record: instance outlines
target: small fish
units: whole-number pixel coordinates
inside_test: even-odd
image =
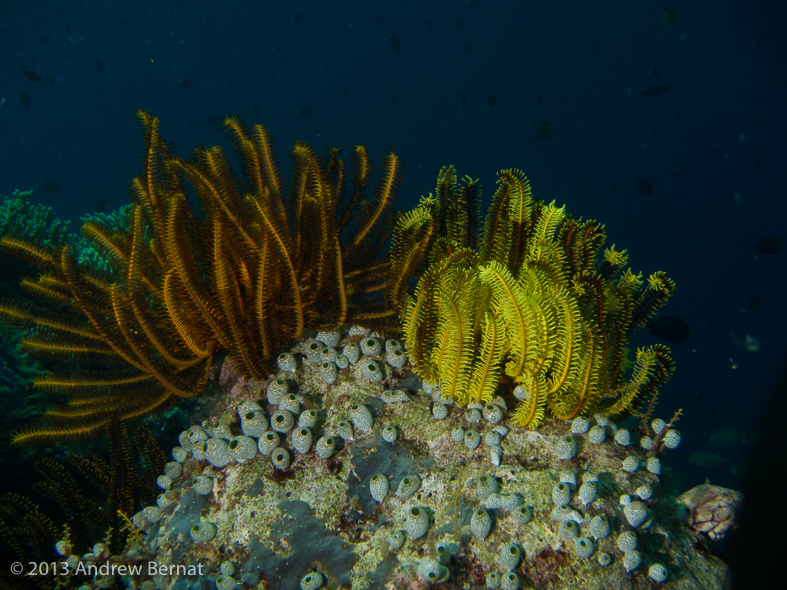
[[[723,458],[717,454],[705,451],[697,452],[689,458],[689,462],[704,469],[716,469],[725,466],[728,462]]]
[[[52,36],[50,35],[44,35],[40,37],[39,41],[40,45],[44,46],[49,44],[52,40]]]
[[[44,191],[54,193],[60,190],[58,185],[55,181],[46,178],[42,178],[37,182],[36,186]]]
[[[670,86],[664,85],[654,85],[639,91],[639,96],[653,96],[664,92],[668,90]]]
[[[532,134],[537,139],[545,140],[554,138],[556,130],[555,125],[551,122],[544,122],[534,126]]]
[[[754,294],[749,297],[745,303],[742,309],[742,314],[746,315],[750,315],[756,312],[760,307],[763,301],[762,297],[758,295]]]
[[[452,24],[456,28],[462,28],[466,27],[467,23],[465,20],[461,19],[455,19]]]
[[[107,206],[107,199],[101,199],[97,202],[96,206],[95,211],[97,213],[102,213],[106,210]]]
[[[728,447],[736,444],[742,441],[745,435],[740,430],[730,427],[723,427],[714,432],[709,439],[712,444],[719,447]]]
[[[756,241],[754,248],[759,254],[766,255],[775,255],[780,253],[782,246],[781,240],[779,238],[772,236],[763,236]]]
[[[102,72],[106,69],[107,65],[107,63],[99,59],[97,55],[95,57],[95,66],[98,72]]]
[[[34,83],[40,82],[42,78],[34,69],[24,65],[19,65],[18,69],[21,75],[26,79]]]
[[[306,116],[311,115],[313,112],[312,108],[306,105],[301,105],[297,107],[296,111],[299,115]]]
[[[397,95],[392,93],[390,96],[390,102],[393,104],[397,104],[399,103],[399,99]]]
[[[293,20],[295,24],[299,24],[303,21],[304,17],[304,15],[299,13],[294,16]]]
[[[651,68],[651,73],[655,78],[659,79],[661,78],[661,74],[659,70],[659,69],[654,66],[652,67]]]
[[[23,108],[28,109],[31,107],[31,98],[29,92],[26,90],[19,90],[17,94],[18,99]]]
[[[497,104],[498,100],[497,96],[493,95],[491,95],[486,98],[485,102],[486,108],[487,110],[491,110],[495,108]]]
[[[385,34],[383,38],[384,42],[392,48],[395,52],[399,52],[401,47],[400,42],[396,34],[390,31]]]
[[[466,104],[466,100],[467,98],[466,92],[462,91],[459,93],[460,109],[460,110],[464,108]]]
[[[260,115],[260,109],[256,101],[253,101],[253,111],[256,117]]]
[[[636,187],[638,191],[642,194],[646,196],[652,195],[654,191],[654,187],[653,183],[644,179],[640,178],[637,182]]]
[[[659,316],[655,322],[651,322],[648,326],[650,333],[660,339],[669,342],[679,344],[687,341],[690,337],[691,331],[687,323],[681,318],[677,316]]]
[[[178,83],[181,88],[188,88],[192,86],[192,82],[188,79],[182,78],[183,79],[179,79]]]
[[[659,19],[663,25],[671,27],[675,25],[677,21],[677,17],[676,12],[672,9],[666,7],[659,12]]]

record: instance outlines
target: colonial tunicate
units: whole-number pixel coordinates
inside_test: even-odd
[[[584,522],[581,514],[567,505],[563,506],[556,506],[550,514],[551,519],[557,522],[564,522],[568,520],[573,520],[579,523]]]
[[[355,430],[359,432],[365,432],[371,429],[373,424],[373,417],[368,407],[362,404],[353,404],[350,408],[350,417]]]
[[[335,363],[336,357],[338,356],[338,352],[336,349],[326,346],[320,350],[320,363]]]
[[[400,530],[394,530],[389,533],[388,538],[388,542],[389,546],[393,549],[397,549],[401,548],[404,543],[406,539],[406,535],[404,531]]]
[[[220,565],[220,573],[229,576],[233,576],[236,572],[236,566],[232,561],[226,560]]]
[[[294,355],[290,353],[281,353],[277,358],[277,362],[279,369],[285,372],[295,373],[297,367],[297,363],[296,359]]]
[[[667,427],[667,423],[661,418],[655,418],[651,423],[651,427],[656,435],[660,434]]]
[[[161,508],[157,506],[148,506],[142,509],[143,516],[148,522],[153,523],[157,522],[163,517],[163,512]]]
[[[195,425],[190,427],[188,431],[188,438],[192,445],[196,445],[198,442],[205,441],[209,438],[208,435],[200,425]]]
[[[646,505],[642,501],[636,500],[624,506],[624,513],[630,525],[636,528],[642,525],[648,519],[649,513]]]
[[[226,422],[219,422],[210,426],[211,431],[210,436],[217,438],[222,438],[228,441],[232,438],[232,432],[229,426]]]
[[[360,344],[360,348],[362,353],[367,356],[374,356],[379,354],[382,350],[382,345],[379,339],[372,337],[361,340]]]
[[[471,520],[471,532],[478,540],[482,541],[489,535],[492,525],[491,515],[485,510],[479,508],[474,511]]]
[[[577,442],[573,436],[568,435],[560,438],[557,443],[556,450],[557,455],[560,460],[570,460],[576,455],[577,449]]]
[[[398,498],[405,498],[410,496],[417,492],[421,485],[421,479],[416,475],[408,475],[401,480],[398,486],[396,494]]]
[[[289,467],[290,463],[290,456],[288,451],[282,447],[278,447],[271,452],[271,461],[274,466],[275,467],[280,470],[285,470]]]
[[[365,359],[360,363],[361,373],[363,377],[371,381],[378,382],[382,380],[384,376],[384,373],[380,364],[374,359]]]
[[[386,361],[391,367],[398,368],[402,368],[406,363],[407,357],[404,351],[399,349],[395,349],[386,353]]]
[[[465,434],[464,438],[464,442],[465,446],[468,450],[473,450],[477,448],[480,443],[481,437],[480,433],[474,430],[468,430]]]
[[[583,506],[587,506],[591,504],[596,498],[597,490],[596,482],[589,481],[582,484],[579,489],[579,498],[580,502]]]
[[[609,520],[606,514],[600,514],[592,518],[589,525],[589,532],[594,538],[599,539],[606,538],[610,533],[610,525]]]
[[[503,509],[507,511],[512,511],[522,505],[522,499],[518,494],[506,493],[493,493],[487,498],[486,503],[488,509]]]
[[[595,545],[591,539],[586,537],[582,537],[575,541],[575,550],[578,557],[583,558],[589,558],[593,553],[595,549]]]
[[[476,490],[478,497],[482,500],[486,500],[490,495],[499,491],[499,485],[497,481],[493,476],[486,474],[479,476],[476,486]]]
[[[259,452],[264,455],[268,455],[276,448],[280,445],[280,437],[276,432],[268,431],[259,438],[258,447]]]
[[[429,522],[429,518],[426,509],[419,507],[411,507],[408,511],[405,524],[405,528],[407,532],[407,536],[412,540],[417,539],[425,535],[428,530]]]
[[[668,575],[668,571],[665,566],[659,563],[655,563],[650,566],[648,571],[648,575],[654,582],[661,583],[667,580]]]
[[[465,429],[461,426],[457,426],[452,429],[451,434],[452,439],[456,442],[463,442],[465,435]]]
[[[339,330],[335,330],[331,331],[318,331],[316,339],[324,344],[328,347],[332,348],[338,346],[340,339],[341,335]]]
[[[624,531],[618,535],[616,542],[618,548],[624,553],[628,553],[636,550],[638,545],[638,541],[636,535],[633,531]]]
[[[157,506],[163,510],[167,508],[174,503],[174,499],[166,494],[158,494],[156,501]]]
[[[500,466],[502,459],[503,451],[500,446],[495,446],[490,449],[490,460],[492,464],[496,466]]]
[[[618,445],[623,446],[628,446],[631,442],[631,436],[630,431],[624,428],[620,428],[615,434],[614,440]]]
[[[513,512],[515,521],[519,524],[526,524],[530,522],[533,517],[534,510],[532,506],[521,506]]]
[[[500,435],[501,439],[506,437],[505,436],[509,433],[509,429],[507,426],[501,425],[496,425],[492,430],[492,432],[494,432]]]
[[[631,503],[632,499],[630,495],[626,494],[622,494],[619,499],[619,504],[622,506],[626,506]]]
[[[317,442],[316,446],[315,451],[318,457],[322,459],[326,459],[332,456],[335,451],[335,439],[331,436],[322,436]]]
[[[158,487],[166,491],[170,489],[173,483],[173,479],[167,475],[162,475],[157,478],[156,482]]]
[[[300,411],[300,403],[296,394],[290,393],[283,397],[279,404],[279,409],[288,411],[292,413],[293,415],[297,415]]]
[[[485,580],[486,584],[486,588],[489,590],[495,590],[501,587],[501,579],[500,575],[496,572],[492,572],[487,575]]]
[[[670,428],[665,434],[663,438],[663,443],[665,447],[670,449],[674,449],[678,447],[681,441],[681,436],[679,432]]]
[[[484,407],[483,412],[483,416],[486,420],[492,424],[496,424],[500,422],[504,417],[504,410],[498,404],[489,403]]]
[[[481,412],[477,409],[473,408],[469,408],[465,413],[465,420],[469,423],[475,423],[480,422],[482,417]]]
[[[437,561],[432,559],[427,558],[420,561],[417,568],[417,572],[420,577],[429,582],[438,582],[447,579],[448,570]]]
[[[657,457],[649,457],[647,461],[646,468],[650,473],[657,475],[661,475],[661,460]]]
[[[596,424],[590,430],[588,434],[588,441],[594,444],[599,444],[605,441],[606,436],[606,432],[604,426]]]
[[[217,576],[216,581],[216,586],[217,590],[235,590],[239,584],[237,582],[231,575],[221,575]]]
[[[571,426],[571,430],[572,434],[584,434],[589,430],[590,426],[590,421],[587,417],[581,416],[577,416],[572,422]]]
[[[510,571],[503,575],[501,582],[501,590],[520,590],[522,582],[518,574],[512,571]]]
[[[644,436],[640,438],[640,447],[645,450],[648,451],[652,450],[653,444],[653,439],[649,436]]]
[[[575,489],[577,484],[577,480],[576,475],[573,471],[567,470],[562,470],[559,475],[559,483],[563,483],[569,485],[571,489]]]
[[[378,502],[382,502],[387,495],[389,488],[389,483],[387,477],[382,474],[374,474],[370,480],[370,491],[372,498]]]
[[[391,425],[387,425],[382,432],[382,437],[385,441],[389,443],[393,443],[396,441],[398,434],[396,427]]]
[[[300,454],[304,454],[308,452],[312,445],[312,431],[308,428],[301,428],[293,430],[291,440],[293,448]]]
[[[572,540],[576,539],[579,535],[580,529],[579,525],[573,520],[568,520],[560,523],[559,527],[558,534],[561,539],[568,540]]]
[[[627,572],[631,572],[637,569],[641,563],[641,555],[639,551],[633,550],[624,554],[623,561],[623,565]]]
[[[516,568],[520,562],[522,557],[522,551],[516,543],[509,543],[501,548],[499,560],[500,564],[507,570],[512,570]]]
[[[334,361],[339,370],[343,370],[348,368],[350,364],[349,359],[343,354],[338,354]]]
[[[206,542],[211,540],[216,536],[217,528],[215,524],[208,522],[200,522],[193,525],[190,530],[190,535],[195,542]]]
[[[210,476],[204,475],[197,475],[192,481],[192,487],[195,493],[199,495],[207,495],[211,493],[214,484],[213,480]]]
[[[287,380],[283,378],[277,378],[268,385],[266,395],[268,403],[275,405],[278,405],[284,396],[289,393],[289,384]]]
[[[224,467],[234,460],[229,450],[227,442],[223,439],[216,438],[212,438],[205,442],[206,448],[204,448],[205,458],[215,467],[220,468]]]
[[[399,341],[395,339],[389,339],[385,341],[385,352],[391,352],[395,350],[404,350],[404,345]]]
[[[311,572],[302,578],[300,584],[301,590],[317,590],[323,586],[324,578],[322,574],[318,572]]]
[[[188,456],[188,452],[184,447],[177,446],[172,449],[172,456],[177,462],[182,463],[186,460]]]
[[[349,342],[343,347],[342,352],[344,356],[348,359],[351,364],[355,364],[360,357],[360,349],[355,342]]]
[[[286,434],[293,428],[295,422],[293,414],[286,410],[278,410],[271,415],[270,423],[273,430],[279,433]]]
[[[379,396],[381,400],[385,403],[407,402],[411,401],[405,390],[385,390]]]
[[[317,363],[321,362],[321,356],[320,352],[323,347],[320,342],[312,341],[306,348],[306,355],[308,360],[313,363]]]
[[[597,561],[600,566],[605,567],[609,565],[612,561],[612,557],[609,553],[605,552],[600,552],[597,556]]]
[[[307,410],[300,414],[299,418],[298,423],[300,427],[308,428],[312,428],[317,424],[318,414],[316,410]]]
[[[623,470],[630,473],[633,473],[637,471],[639,467],[639,458],[635,456],[628,456],[623,460],[622,465]]]
[[[325,361],[320,364],[319,369],[319,373],[322,379],[329,385],[334,384],[338,377],[338,367],[334,362],[330,361]]]
[[[249,436],[239,436],[233,438],[228,445],[229,450],[233,458],[236,462],[241,463],[254,459],[256,457],[258,450],[258,442]]]
[[[241,429],[244,435],[259,438],[262,434],[268,430],[268,421],[264,414],[261,410],[257,411],[250,410],[240,414],[241,422]]]
[[[201,441],[194,444],[192,448],[192,454],[193,458],[197,461],[202,461],[206,460],[207,445],[206,441]]]
[[[646,485],[642,485],[636,489],[635,493],[641,500],[645,501],[649,500],[652,496],[652,489]]]
[[[569,504],[571,497],[571,491],[569,485],[562,483],[558,483],[553,487],[552,494],[552,499],[554,504],[558,507],[563,506]]]
[[[439,402],[435,402],[432,407],[432,414],[435,419],[440,420],[445,419],[448,415],[448,406]]]
[[[598,413],[593,416],[597,426],[605,427],[610,424],[609,417],[602,413]]]
[[[353,426],[349,421],[343,420],[338,422],[336,426],[336,431],[338,435],[343,439],[349,441],[354,439],[354,433]]]

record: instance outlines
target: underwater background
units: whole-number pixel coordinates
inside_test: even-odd
[[[785,5],[773,2],[541,2],[537,1],[325,2],[122,1],[3,2],[0,19],[0,195],[32,189],[31,203],[46,205],[77,229],[81,215],[114,210],[128,202],[128,184],[140,171],[142,141],[134,113],[139,107],[162,119],[162,134],[185,157],[196,145],[223,143],[223,115],[237,114],[248,123],[264,123],[283,154],[295,140],[350,149],[365,144],[374,163],[391,147],[406,167],[396,207],[407,211],[434,188],[435,175],[446,164],[480,181],[486,210],[499,169],[518,168],[528,175],[536,198],[563,205],[577,218],[596,219],[606,226],[607,242],[628,251],[632,266],[645,274],[664,269],[678,288],[650,330],[642,330],[631,343],[631,349],[661,340],[670,347],[677,369],[659,395],[658,414],[668,419],[681,407],[682,446],[670,454],[670,463],[686,489],[706,481],[739,490],[771,384],[785,357],[787,264],[784,250],[787,183],[783,164],[787,158]],[[24,473],[29,450],[10,448],[9,431],[1,437],[3,469]],[[0,383],[3,406],[17,406],[25,385],[7,376]],[[1,253],[0,282],[14,281],[8,254]],[[18,480],[3,478],[0,491],[21,491]],[[15,362],[8,349],[1,354],[5,369]]]

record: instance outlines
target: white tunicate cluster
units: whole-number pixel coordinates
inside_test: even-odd
[[[661,475],[661,460],[657,457],[649,457],[647,461],[646,468],[649,472],[655,475]]]
[[[353,404],[350,408],[350,417],[355,430],[359,432],[365,432],[371,429],[373,425],[373,418],[369,409],[364,404]]]
[[[614,439],[617,444],[621,446],[628,446],[631,442],[631,435],[629,430],[622,428],[615,433],[615,437]]]
[[[340,338],[340,331],[336,330],[332,331],[321,331],[317,333],[316,339],[324,344],[328,347],[333,348],[339,345]]]
[[[604,426],[598,425],[598,424],[593,426],[590,430],[588,434],[588,441],[594,444],[599,444],[603,442],[606,438],[606,432]]]
[[[624,513],[630,525],[635,528],[639,527],[647,521],[649,514],[647,507],[641,500],[633,500],[623,508]]]
[[[289,353],[281,353],[277,358],[277,363],[280,370],[286,372],[294,373],[297,368],[297,363],[296,359],[294,355]]]
[[[325,361],[320,364],[319,369],[319,373],[322,379],[329,385],[331,385],[335,383],[338,377],[338,367],[334,362],[330,361]]]
[[[560,438],[557,443],[556,448],[557,455],[560,460],[570,460],[576,455],[577,449],[577,443],[573,436],[568,435]]]
[[[289,393],[289,384],[286,379],[278,378],[270,383],[267,388],[266,394],[267,402],[274,405],[278,405],[283,397]],[[262,409],[258,407],[259,408],[248,408],[252,411],[258,411]]]
[[[663,438],[663,443],[665,447],[670,449],[674,449],[678,447],[681,441],[681,436],[679,432],[670,428],[665,434]]]
[[[656,435],[660,434],[667,426],[666,422],[663,419],[657,418],[652,421],[651,427]]]
[[[634,473],[638,470],[640,462],[638,457],[634,456],[628,456],[623,460],[622,465],[623,470],[630,473]]]

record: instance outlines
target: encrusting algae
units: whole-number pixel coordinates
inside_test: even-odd
[[[17,433],[17,442],[75,436],[93,431],[111,415],[135,417],[198,391],[215,380],[219,387],[181,436],[157,482],[162,491],[155,506],[142,507],[130,520],[128,542],[119,561],[157,564],[155,573],[88,581],[85,586],[144,589],[503,588],[724,588],[726,564],[698,547],[698,535],[681,520],[676,499],[660,480],[670,475],[659,458],[681,441],[673,420],[647,426],[659,389],[674,370],[667,347],[654,344],[627,358],[629,340],[665,303],[676,287],[661,271],[645,279],[628,269],[626,252],[604,247],[604,229],[598,222],[575,220],[561,208],[532,199],[528,179],[517,170],[503,170],[482,228],[479,184],[447,167],[440,172],[436,192],[398,218],[390,212],[401,168],[394,154],[387,155],[372,189],[365,149],[354,151],[350,176],[336,149],[320,157],[302,143],[293,149],[293,179],[285,186],[266,130],[257,126],[251,134],[234,118],[226,122],[242,171],[237,174],[220,148],[202,149],[189,163],[174,155],[158,136],[158,121],[140,112],[146,139],[146,171],[133,185],[134,205],[131,228],[111,234],[94,222],[85,230],[115,262],[116,273],[108,277],[77,268],[68,249],[45,250],[12,238],[2,243],[40,266],[37,292],[72,313],[70,320],[42,307],[3,304],[0,313],[36,330],[25,341],[28,350],[109,359],[109,373],[47,374],[36,385],[74,394],[68,411],[52,411],[53,424]],[[64,540],[58,551],[72,568],[99,558],[81,554]],[[616,425],[631,415],[640,419],[640,433]],[[190,210],[186,193],[199,197],[202,213]],[[178,568],[200,564],[199,576]]]

